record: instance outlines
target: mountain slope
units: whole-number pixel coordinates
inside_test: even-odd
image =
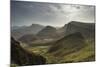
[[[55,42],[50,48],[47,53],[48,59],[53,59],[55,60],[50,60],[49,64],[50,63],[53,63],[51,62],[56,63],[66,63],[79,62],[94,61],[95,59],[95,49],[94,45],[96,44],[88,42],[87,42],[80,32],[75,32],[77,33],[73,33],[69,35],[68,35],[61,39]]]
[[[49,49],[49,53],[54,53],[56,55],[62,55],[71,53],[79,50],[85,46],[86,46],[86,44],[84,40],[84,37],[80,34],[82,33],[76,32],[78,33],[71,34],[67,36],[66,36],[63,38],[59,40],[53,45],[52,46],[50,50]]]
[[[85,38],[89,39],[93,39],[95,36],[95,23],[85,23],[74,21],[69,22],[66,26],[65,24],[65,35],[68,35],[76,32],[80,32]]]
[[[43,57],[39,55],[33,53],[21,47],[19,42],[17,41],[12,37],[11,40],[11,64],[16,64],[20,66],[33,65],[45,64],[46,63],[46,59]]]
[[[36,36],[32,34],[26,34],[28,35],[24,35],[17,40],[21,41],[23,43],[28,43],[28,44],[38,39],[37,36]]]
[[[30,26],[23,26],[17,29],[11,31],[12,36],[16,38],[17,39],[24,35],[29,34],[36,34],[41,30],[45,27],[44,26],[37,24],[33,24]]]
[[[39,32],[38,33],[37,35],[38,37],[46,39],[58,37],[56,36],[58,35],[57,32],[56,28],[55,28],[51,26],[47,26]]]

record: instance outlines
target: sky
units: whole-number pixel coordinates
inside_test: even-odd
[[[11,3],[11,25],[14,26],[19,26],[35,24],[47,25],[56,26],[63,26],[71,21],[78,21],[82,22],[91,23],[95,22],[95,7],[92,5],[81,5],[69,4],[53,3],[48,3],[32,2],[18,1],[12,0]]]

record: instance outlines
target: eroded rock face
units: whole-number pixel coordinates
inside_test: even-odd
[[[45,64],[46,63],[46,59],[42,56],[41,55],[37,55],[21,47],[19,42],[17,41],[12,37],[11,38],[11,62],[12,64],[16,64],[20,66],[32,65],[36,65]]]
[[[95,37],[95,23],[87,23],[75,21],[73,21],[69,22],[66,26],[65,24],[65,30],[66,28],[65,34],[68,35],[73,33],[80,32],[85,38],[91,40],[89,39],[94,39]]]

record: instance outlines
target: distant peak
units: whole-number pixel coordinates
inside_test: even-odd
[[[47,29],[57,29],[55,27],[49,26],[44,27]]]
[[[75,21],[71,21],[68,23],[73,23],[71,24],[76,23],[82,23],[84,22]]]
[[[51,26],[46,26],[46,27],[50,28],[54,28]]]
[[[40,24],[33,24],[30,26],[38,25]]]
[[[37,24],[32,24],[29,26],[33,27],[42,26],[43,28],[43,25]]]
[[[75,23],[82,24],[86,23],[89,24],[93,24],[93,22],[87,22],[83,21],[85,22],[81,21],[71,21],[68,23],[75,24]]]

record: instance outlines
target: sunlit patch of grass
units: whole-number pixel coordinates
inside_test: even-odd
[[[95,51],[94,44],[90,44],[88,43],[87,45],[79,50],[76,51],[68,54],[65,53],[68,52],[75,50],[76,49],[69,49],[71,50],[67,49],[69,50],[63,48],[63,49],[57,51],[57,52],[50,53],[46,52],[49,50],[50,46],[45,47],[47,46],[44,46],[40,47],[42,46],[37,46],[28,48],[29,50],[35,52],[33,53],[39,54],[46,58],[46,63],[49,64],[53,64],[57,63],[55,64],[60,63],[69,63],[76,62],[85,61],[83,62],[87,61],[83,59],[87,59],[87,60],[91,61],[90,57],[93,56],[93,58],[91,59],[96,60],[94,59],[95,55]],[[58,53],[62,55],[61,56],[60,55],[56,55],[56,56],[54,55]],[[61,54],[65,54],[63,55]],[[62,53],[59,53],[60,52]]]
[[[87,58],[90,56],[95,55],[95,53],[94,49],[90,48],[93,46],[89,45],[79,51],[76,52],[68,55],[65,55],[63,59],[62,58],[62,62],[69,61],[77,62],[80,61],[84,61],[85,58],[89,59]],[[95,60],[95,59],[94,58],[94,60]]]

